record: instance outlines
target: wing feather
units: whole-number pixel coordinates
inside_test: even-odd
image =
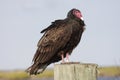
[[[45,62],[50,60],[55,54],[58,50],[64,47],[69,40],[72,32],[72,27],[67,28],[67,27],[62,26],[60,27],[56,27],[47,31],[43,36],[38,43],[38,48],[35,55],[34,56],[33,60],[34,62],[38,62],[39,60],[39,63],[45,63]]]
[[[65,22],[62,20],[55,20],[55,22],[51,22],[53,23],[48,27],[42,30],[41,33],[42,33],[51,29],[57,26],[59,26],[63,23]]]

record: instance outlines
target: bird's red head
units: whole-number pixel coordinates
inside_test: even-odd
[[[82,15],[80,11],[76,9],[73,9],[73,15],[82,20],[83,20],[83,19]]]
[[[73,18],[71,19],[77,18],[83,21],[82,12],[81,14],[80,10],[73,8],[75,9],[73,9],[69,11],[67,17],[69,18]]]

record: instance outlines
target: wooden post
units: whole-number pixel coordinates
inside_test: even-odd
[[[54,80],[97,80],[97,65],[95,64],[79,63],[75,63],[74,62],[70,63],[60,64],[55,64],[54,71]]]

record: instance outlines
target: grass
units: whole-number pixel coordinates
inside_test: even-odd
[[[16,80],[21,79],[25,78],[24,79],[29,77],[29,75],[26,75],[28,74],[23,71],[0,71],[0,78],[5,79]]]
[[[17,70],[15,71],[0,71],[0,79],[14,80],[19,80],[24,79],[25,80],[26,78],[30,78],[32,77],[28,75],[25,71],[21,70]],[[116,76],[114,77],[119,76],[120,76],[120,67],[116,67],[112,66],[114,67],[99,67],[98,70],[98,76]],[[35,78],[49,78],[54,76],[53,69],[48,69],[46,70],[41,74],[36,75]]]
[[[98,75],[101,76],[116,76],[114,77],[120,76],[120,67],[114,66],[110,66],[112,67],[102,67],[98,68]]]
[[[17,71],[0,71],[0,79],[5,79],[14,80],[18,80],[23,79],[30,78],[32,77],[25,72],[26,71],[19,70]],[[53,75],[53,70],[52,69],[48,69],[46,70],[41,74],[36,75],[37,78],[44,78],[45,77],[46,78],[53,77],[54,73]]]

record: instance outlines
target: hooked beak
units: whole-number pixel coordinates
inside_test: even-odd
[[[82,16],[80,19],[83,20],[84,20]]]

